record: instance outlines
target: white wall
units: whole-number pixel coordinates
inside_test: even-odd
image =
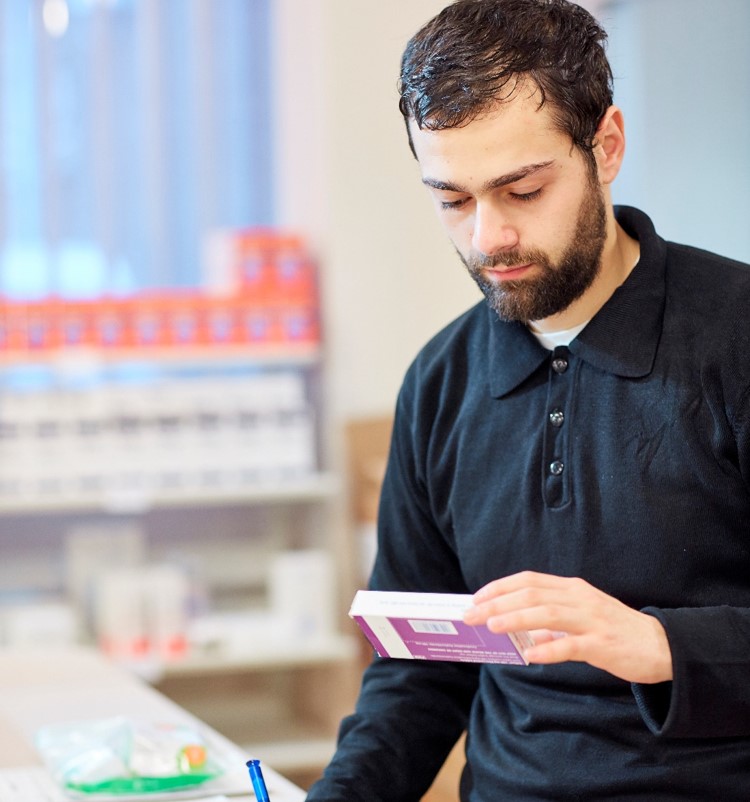
[[[664,237],[711,250],[750,262],[750,54],[747,47],[750,30],[750,2],[746,0],[605,0],[601,16],[610,38],[609,53],[615,75],[615,102],[624,109],[629,150],[613,193],[614,201],[641,206],[652,218]]]
[[[410,152],[398,107],[397,80],[401,53],[408,38],[446,3],[441,0],[304,0],[278,0],[277,59],[287,66],[277,71],[283,82],[279,88],[278,135],[288,157],[282,168],[279,214],[282,221],[308,232],[321,254],[329,368],[330,405],[336,419],[391,412],[405,368],[427,338],[481,297],[438,224]],[[288,53],[296,54],[296,66],[289,67]]]

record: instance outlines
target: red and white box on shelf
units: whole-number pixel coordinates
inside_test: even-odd
[[[280,347],[319,344],[321,334],[319,300],[316,263],[299,237],[266,229],[217,232],[212,238],[214,245],[208,248],[204,273],[205,287],[199,290],[175,288],[141,292],[125,297],[104,296],[95,299],[72,301],[52,296],[38,301],[19,301],[0,298],[0,354],[20,356],[85,346],[106,351],[135,350],[142,352],[235,346]]]

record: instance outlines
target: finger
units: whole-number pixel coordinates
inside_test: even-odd
[[[530,571],[524,571],[498,579],[492,581],[476,591],[473,598],[477,604],[497,596],[507,594],[527,587],[554,588],[563,588],[570,582],[570,578]]]
[[[580,660],[578,639],[573,636],[557,637],[542,643],[538,643],[524,650],[524,656],[527,662],[537,664],[553,664],[576,660]]]
[[[567,634],[583,634],[592,630],[591,621],[585,610],[557,604],[547,604],[539,606],[490,615],[486,618],[485,623],[489,630],[496,633],[504,633],[520,631],[543,630],[550,630]]]
[[[486,623],[492,618],[526,610],[537,610],[541,608],[550,608],[552,614],[560,614],[564,608],[568,608],[576,617],[585,617],[594,608],[589,587],[576,592],[570,586],[563,588],[551,588],[527,587],[495,597],[475,605],[467,609],[464,616],[465,623],[475,625]],[[555,619],[551,618],[537,625],[541,628],[556,628]]]
[[[567,633],[559,631],[554,631],[546,629],[538,629],[536,630],[529,630],[528,633],[535,645],[546,643],[559,638],[567,636]]]

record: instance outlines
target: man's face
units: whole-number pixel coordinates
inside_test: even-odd
[[[571,143],[570,139],[553,127],[547,105],[539,109],[538,98],[521,90],[510,102],[460,128],[438,131],[420,130],[412,123],[411,132],[424,183],[430,189],[438,214],[464,264],[498,315],[505,320],[538,321],[563,312],[586,293],[599,272],[607,225],[605,201],[593,167]]]

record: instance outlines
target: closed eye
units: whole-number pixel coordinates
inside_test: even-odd
[[[466,203],[467,199],[463,198],[462,199],[451,201],[440,201],[440,208],[444,210],[451,210],[459,208]]]
[[[520,202],[529,202],[535,200],[540,197],[542,193],[542,189],[541,188],[528,193],[510,193],[511,198]]]

